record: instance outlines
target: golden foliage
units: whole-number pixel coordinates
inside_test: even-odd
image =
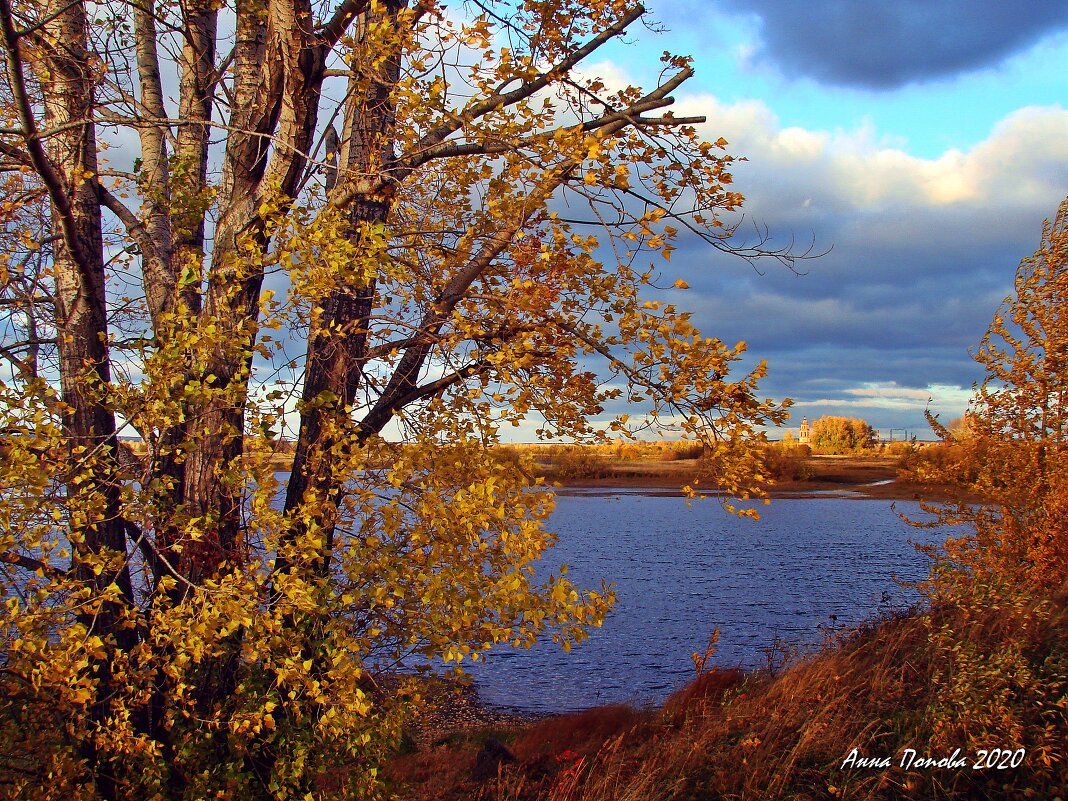
[[[934,423],[951,447],[936,459],[918,459],[915,470],[920,478],[964,485],[987,502],[944,509],[946,515],[967,523],[971,533],[949,542],[947,568],[958,568],[979,584],[993,583],[1020,589],[1047,591],[1059,587],[1068,577],[1068,483],[1068,409],[1065,405],[1068,375],[1068,199],[1053,222],[1046,222],[1039,250],[1022,261],[1016,274],[1015,293],[999,309],[976,357],[988,372],[961,424],[948,430]]]
[[[835,416],[824,416],[815,420],[812,425],[810,439],[812,447],[820,452],[835,454],[851,453],[869,448],[873,445],[875,433],[871,426],[865,420]]]
[[[1068,423],[1064,403],[1068,380],[1068,315],[1068,198],[1053,221],[1045,224],[1039,250],[1019,264],[1014,293],[999,309],[976,357],[988,372],[962,422],[948,429],[931,420],[948,443],[942,450],[912,458],[910,470],[918,479],[961,485],[982,500],[930,507],[940,521],[960,525],[963,533],[950,537],[936,557],[926,589],[934,604],[956,610],[945,621],[931,626],[931,641],[935,649],[934,698],[930,712],[933,735],[938,742],[989,748],[1006,741],[1020,745],[1049,772],[1063,772],[1065,763],[1063,695],[1068,676],[1062,637],[1064,594],[1068,581]]]
[[[539,420],[538,437],[603,441],[669,425],[713,449],[703,480],[739,497],[761,496],[758,429],[782,421],[785,406],[756,395],[765,365],[737,373],[745,348],[702,335],[680,309],[660,299],[656,266],[682,230],[729,251],[722,214],[739,206],[723,141],[704,142],[690,120],[660,112],[692,71],[688,59],[667,55],[658,87],[609,87],[577,66],[640,19],[644,8],[612,0],[506,4],[457,10],[435,3],[347,0],[326,17],[304,0],[258,3],[0,2],[8,78],[1,155],[5,172],[0,278],[6,319],[0,399],[0,555],[4,652],[0,714],[0,768],[12,793],[27,798],[357,798],[381,792],[376,765],[422,697],[418,684],[384,677],[465,663],[496,644],[522,647],[549,636],[567,648],[600,622],[613,599],[610,588],[580,589],[561,575],[537,578],[534,564],[555,538],[544,526],[553,498],[523,462],[495,449],[503,429]],[[103,166],[111,130],[141,148],[130,173]],[[271,441],[295,433],[293,471],[283,482],[273,473]],[[641,423],[604,411],[616,399],[642,405]],[[118,432],[140,437],[144,458],[126,458]],[[161,73],[180,95],[172,118]],[[346,766],[341,786],[322,783],[340,763]]]

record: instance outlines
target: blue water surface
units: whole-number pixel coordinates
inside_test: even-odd
[[[693,677],[692,652],[704,652],[711,632],[718,627],[721,633],[714,665],[757,667],[779,658],[781,647],[813,647],[835,631],[854,626],[878,614],[915,604],[918,593],[898,582],[919,580],[927,574],[928,559],[911,544],[942,542],[947,530],[917,529],[900,520],[899,512],[914,518],[924,517],[915,503],[870,500],[820,497],[780,500],[760,509],[760,521],[732,517],[714,499],[688,505],[683,498],[621,490],[562,494],[549,523],[561,540],[542,565],[546,571],[567,563],[570,578],[580,586],[598,588],[601,578],[614,582],[619,602],[603,625],[569,653],[548,641],[530,650],[498,649],[469,669],[486,703],[532,711],[560,711],[621,702],[641,704],[658,702]]]

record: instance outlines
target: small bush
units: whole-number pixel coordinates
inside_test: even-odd
[[[717,668],[704,672],[686,686],[672,694],[664,704],[663,711],[666,720],[679,721],[691,715],[703,714],[712,706],[721,704],[729,692],[744,682],[746,676],[740,669],[734,668],[722,670]]]
[[[681,460],[693,460],[698,459],[704,454],[704,447],[702,443],[679,442],[664,445],[659,456],[660,461],[667,462],[671,462]]]
[[[513,750],[519,757],[528,759],[541,755],[554,756],[569,751],[579,756],[591,756],[597,753],[605,742],[612,738],[628,732],[648,720],[648,715],[625,705],[609,705],[578,712],[552,716],[534,724],[518,735],[512,744]]]
[[[904,441],[891,442],[884,446],[884,450],[891,455],[904,458],[914,454],[917,450],[916,445],[912,442]]]
[[[806,481],[812,478],[814,473],[807,460],[811,451],[807,445],[776,443],[767,447],[765,454],[765,472],[773,481]]]
[[[899,471],[903,478],[915,481],[937,483],[949,483],[964,487],[971,487],[979,477],[979,465],[987,458],[985,444],[977,439],[962,443],[948,442],[917,448],[903,455],[899,464]]]
[[[553,480],[568,480],[594,478],[603,478],[609,474],[607,460],[593,446],[573,445],[562,445],[554,447],[549,456],[548,464],[544,469],[545,476]]]

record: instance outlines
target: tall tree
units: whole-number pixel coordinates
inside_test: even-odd
[[[875,436],[874,430],[869,423],[861,419],[836,416],[825,416],[813,421],[811,433],[811,443],[814,448],[832,453],[847,453],[870,448],[873,444]]]
[[[597,437],[591,420],[614,398],[646,403],[652,425],[665,418],[716,448],[709,480],[738,496],[756,495],[757,426],[783,420],[783,407],[755,396],[764,366],[730,377],[743,349],[701,335],[675,306],[657,298],[655,258],[668,258],[679,230],[750,259],[763,251],[734,247],[720,215],[739,206],[723,141],[703,142],[690,120],[664,111],[693,71],[687,58],[667,56],[656,88],[609,87],[580,68],[642,19],[643,7],[628,2],[474,3],[460,13],[431,1],[343,0],[335,7],[298,0],[109,2],[0,0],[8,118],[0,135],[0,165],[10,176],[3,213],[5,333],[0,538],[5,606],[4,716],[8,766],[27,796],[304,798],[342,760],[339,796],[373,789],[375,760],[418,692],[375,690],[375,673],[414,656],[457,662],[499,643],[527,644],[544,632],[568,644],[602,619],[611,591],[581,592],[560,576],[536,583],[530,565],[554,541],[543,525],[552,500],[529,475],[491,449],[502,427],[540,419],[539,437]],[[265,444],[292,422],[297,439],[292,474],[280,489]],[[125,459],[118,432],[136,432],[148,448],[145,460]]]
[[[955,484],[967,490],[959,500],[921,506],[936,516],[915,525],[956,525],[942,546],[926,549],[934,556],[930,578],[922,587],[933,603],[928,620],[931,700],[927,713],[935,745],[974,749],[1010,738],[1035,758],[1016,786],[1057,788],[1063,784],[1068,717],[1064,708],[1064,595],[1068,574],[1068,417],[1064,406],[1068,387],[1068,197],[1052,220],[1045,223],[1038,249],[1018,265],[1013,292],[998,309],[975,357],[987,374],[975,392],[961,425],[942,426],[932,414],[927,418],[950,447],[920,450],[910,458],[913,477],[942,484]]]
[[[957,458],[939,471],[920,465],[921,476],[962,483],[985,500],[980,504],[961,504],[942,511],[945,515],[969,525],[967,534],[948,543],[951,560],[945,565],[965,572],[968,586],[976,579],[1027,591],[1055,589],[1068,577],[1068,368],[1068,199],[1064,200],[1053,220],[1045,223],[1039,249],[1021,262],[1016,272],[1014,292],[997,311],[975,357],[987,372],[965,416],[967,425],[960,430],[947,429],[932,421],[944,438],[957,445]]]

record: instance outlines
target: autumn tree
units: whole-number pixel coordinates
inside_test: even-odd
[[[941,511],[954,519],[968,522],[969,534],[950,542],[948,568],[964,571],[970,585],[975,581],[1035,589],[1056,587],[1068,577],[1068,373],[1068,199],[1060,207],[1054,220],[1045,224],[1039,250],[1021,262],[1016,274],[1014,295],[1007,298],[996,313],[975,357],[987,372],[964,417],[966,425],[946,428],[933,421],[935,429],[954,447],[956,458],[948,465],[917,467],[919,478],[953,481],[983,497],[985,503],[957,505]]]
[[[969,412],[957,418],[952,419],[945,427],[955,441],[962,441],[967,439],[976,433],[976,422],[973,418],[973,414]]]
[[[840,454],[854,452],[872,447],[876,435],[873,429],[865,420],[837,416],[823,416],[812,423],[810,439],[812,447],[823,452]]]
[[[611,591],[581,591],[561,576],[535,581],[532,565],[554,539],[544,526],[552,498],[516,463],[493,450],[501,429],[535,419],[543,438],[605,437],[591,421],[614,399],[644,404],[643,426],[665,421],[716,448],[705,480],[741,497],[755,494],[756,427],[783,422],[783,408],[755,395],[764,366],[737,372],[742,350],[698,333],[685,313],[658,297],[658,269],[680,231],[751,259],[763,251],[734,247],[721,215],[739,206],[723,141],[704,142],[689,119],[671,115],[672,94],[694,73],[688,59],[666,54],[656,87],[609,86],[582,66],[642,21],[644,8],[615,0],[473,3],[461,9],[393,0],[203,2],[0,0],[4,61],[2,289],[3,341],[0,543],[4,630],[0,747],[6,791],[32,798],[282,798],[373,793],[376,763],[421,691],[384,675],[426,660],[455,664],[498,644],[528,645],[543,634],[568,645],[603,618]],[[263,446],[285,429],[296,442],[292,473],[279,485]],[[131,459],[119,435],[137,436],[148,454]],[[624,433],[629,419],[621,414],[602,428]]]
[[[927,549],[934,558],[930,578],[921,585],[933,604],[927,616],[932,674],[928,719],[934,745],[976,749],[1012,739],[1032,760],[1011,788],[1063,787],[1068,716],[1064,707],[1064,592],[1068,575],[1068,418],[1064,404],[1068,382],[1068,198],[1052,222],[1046,222],[1038,250],[1020,263],[1015,276],[1015,292],[1000,306],[975,356],[985,372],[960,426],[945,427],[931,414],[927,418],[949,447],[934,459],[918,453],[910,470],[913,478],[958,486],[967,491],[961,500],[921,506],[935,517],[916,524],[957,526],[941,547]]]

